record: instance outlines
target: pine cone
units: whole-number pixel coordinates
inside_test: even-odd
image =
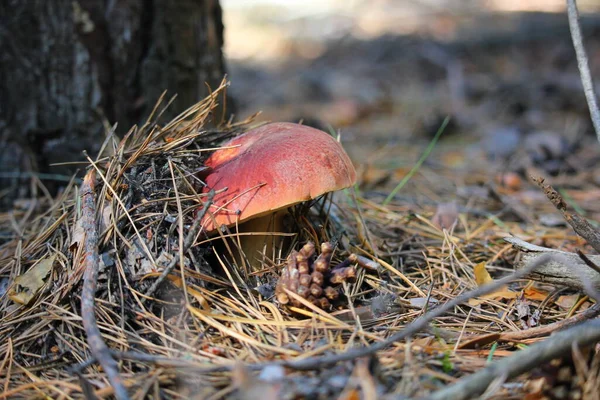
[[[300,296],[321,309],[327,310],[331,309],[331,302],[339,298],[339,291],[336,287],[343,282],[356,282],[357,271],[354,265],[356,257],[349,257],[332,270],[330,264],[333,251],[333,246],[328,242],[322,243],[320,255],[315,258],[315,246],[312,242],[308,242],[298,251],[292,251],[287,260],[276,286],[275,295],[280,304],[289,304],[296,307],[303,307],[301,302],[292,298],[286,293],[286,289]]]

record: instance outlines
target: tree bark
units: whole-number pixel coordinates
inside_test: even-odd
[[[206,83],[215,89],[225,73],[222,54],[223,30],[219,0],[2,0],[0,7],[0,206],[7,206],[7,199],[14,199],[25,194],[19,188],[28,186],[23,173],[71,174],[73,165],[47,167],[51,164],[82,160],[82,149],[95,155],[104,140],[107,127],[118,121],[117,133],[123,134],[133,125],[145,119],[164,90],[177,98],[165,117],[173,116],[208,94]],[[50,178],[50,187],[57,184]],[[2,190],[11,192],[3,196]]]

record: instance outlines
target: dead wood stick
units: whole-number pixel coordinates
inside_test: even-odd
[[[104,370],[118,400],[128,400],[129,396],[118,372],[118,365],[101,335],[95,316],[95,300],[99,263],[97,226],[96,221],[96,211],[94,191],[95,183],[95,170],[90,170],[86,175],[81,186],[82,210],[81,218],[82,222],[82,227],[85,233],[84,246],[84,279],[81,297],[81,315],[91,354],[100,364]]]
[[[201,227],[201,222],[211,206],[214,198],[215,193],[212,189],[208,194],[207,200],[203,205],[202,210],[198,211],[190,228],[183,242],[183,250],[180,254],[185,254],[192,245]],[[179,251],[173,258],[167,267],[165,267],[160,276],[155,281],[145,294],[146,298],[142,298],[141,301],[143,304],[147,297],[151,297],[166,278],[179,262]]]
[[[555,334],[543,341],[530,346],[525,350],[517,352],[513,355],[493,363],[478,372],[461,379],[455,383],[430,395],[427,399],[438,400],[448,400],[471,399],[476,398],[495,382],[500,384],[509,379],[525,373],[542,364],[567,354],[571,351],[573,344],[577,343],[580,347],[587,346],[600,341],[600,320],[595,319]]]
[[[600,111],[597,102],[597,97],[595,93],[593,80],[590,72],[588,59],[583,42],[579,21],[579,14],[575,0],[567,0],[567,7],[569,26],[578,64],[581,79],[592,122],[599,142],[600,142]]]
[[[579,290],[585,290],[587,284],[597,289],[600,289],[600,274],[591,268],[576,254],[535,245],[514,237],[507,237],[503,239],[522,252],[521,260],[515,264],[516,268],[523,268],[531,262],[548,254],[555,254],[560,256],[543,265],[526,275],[527,278],[538,281],[568,287]],[[600,264],[600,255],[590,255],[586,257],[595,264]]]
[[[534,181],[543,191],[546,196],[552,203],[562,214],[564,218],[579,236],[586,240],[596,251],[600,253],[600,234],[587,220],[576,213],[568,212],[566,203],[560,194],[551,186],[545,183],[543,178],[531,177]]]

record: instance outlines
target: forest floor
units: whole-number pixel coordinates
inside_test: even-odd
[[[342,36],[319,44],[317,52],[313,38],[286,43],[285,52],[262,64],[230,62],[230,91],[240,118],[263,110],[254,121],[293,121],[338,133],[358,170],[358,186],[329,198],[299,219],[294,244],[297,251],[307,242],[335,241],[334,266],[353,253],[363,257],[356,282],[341,285],[342,300],[329,310],[284,307],[273,299],[273,289],[286,262],[286,254],[266,255],[261,271],[246,271],[212,255],[212,240],[201,235],[154,297],[146,295],[159,269],[179,257],[185,229],[192,227],[199,201],[191,176],[202,169],[206,151],[193,156],[198,149],[213,149],[226,138],[245,130],[246,124],[202,131],[215,103],[211,99],[194,107],[187,122],[148,124],[95,165],[106,176],[97,183],[95,211],[101,221],[99,254],[101,263],[95,315],[105,340],[116,353],[121,377],[132,398],[264,399],[295,398],[473,398],[482,394],[491,399],[597,398],[600,385],[600,352],[582,338],[580,346],[571,346],[568,329],[600,314],[595,294],[577,274],[600,289],[600,274],[591,269],[562,277],[542,269],[504,284],[500,279],[526,266],[537,255],[559,250],[582,270],[587,266],[574,253],[595,254],[594,247],[575,233],[535,178],[555,188],[570,212],[583,216],[596,228],[600,219],[600,146],[593,135],[565,15],[530,13],[480,16],[459,20],[442,15],[430,24],[439,28],[437,36],[391,34],[365,39]],[[0,214],[0,398],[74,398],[111,395],[104,370],[92,363],[80,316],[83,244],[85,235],[79,189],[74,183],[58,198],[22,199],[10,213]],[[586,18],[584,28],[593,76],[600,76],[600,19]],[[378,352],[352,353],[356,349],[386,343]],[[495,283],[495,289],[484,295],[469,292]],[[552,354],[544,345],[565,350]],[[460,384],[469,378],[474,391]]]

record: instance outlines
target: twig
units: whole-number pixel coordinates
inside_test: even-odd
[[[82,207],[82,226],[85,233],[84,246],[84,279],[81,297],[81,312],[83,324],[91,354],[100,364],[104,370],[118,400],[125,400],[129,399],[126,388],[123,384],[118,371],[118,364],[112,356],[108,347],[102,337],[95,316],[95,294],[97,286],[98,269],[99,265],[98,240],[96,221],[96,211],[94,194],[95,180],[95,170],[90,170],[86,175],[81,187]]]
[[[193,243],[195,238],[201,227],[201,223],[213,202],[215,193],[212,189],[208,194],[207,201],[203,204],[203,208],[197,213],[191,226],[185,238],[182,251],[175,255],[167,267],[163,270],[161,274],[145,294],[146,297],[151,297],[173,269],[179,264],[180,254],[185,254],[189,249]],[[143,304],[146,298],[142,298],[141,301]]]
[[[546,196],[552,203],[562,214],[564,218],[579,236],[586,240],[596,251],[600,253],[600,234],[587,220],[576,213],[570,213],[567,209],[566,203],[560,194],[551,186],[545,183],[543,178],[531,177],[534,181],[543,191]]]
[[[576,249],[576,253],[585,264],[592,269],[600,274],[600,267],[596,264],[587,256],[579,249]]]
[[[579,14],[575,0],[567,0],[568,19],[572,40],[574,46],[581,78],[582,84],[590,113],[591,118],[599,143],[600,141],[600,111],[598,107],[596,93],[595,95],[593,80],[589,68],[588,58],[583,43],[581,31],[579,23]]]

